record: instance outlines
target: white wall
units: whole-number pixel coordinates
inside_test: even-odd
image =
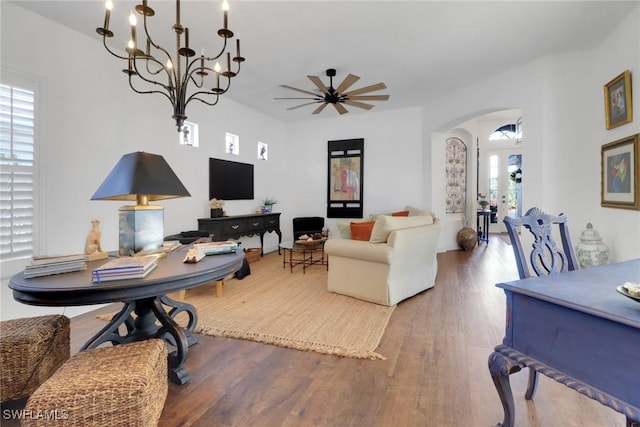
[[[601,145],[640,132],[640,121],[637,116],[632,123],[607,131],[604,122],[603,85],[626,69],[632,70],[632,87],[640,87],[640,5],[619,26],[606,40],[592,50],[576,52],[540,59],[517,69],[508,70],[483,82],[452,93],[446,99],[425,107],[424,119],[426,146],[430,147],[431,159],[425,158],[425,165],[431,164],[434,182],[444,180],[444,139],[448,131],[473,116],[478,116],[486,112],[510,108],[522,108],[524,120],[523,170],[526,170],[526,188],[523,201],[524,209],[537,206],[550,213],[564,212],[568,217],[574,246],[579,240],[580,233],[590,221],[611,248],[611,262],[640,257],[640,212],[629,210],[600,207],[600,151]],[[430,205],[435,206],[439,215],[447,219],[444,213],[445,189],[433,185]],[[441,249],[454,249],[454,235],[445,233],[441,241]],[[633,104],[640,105],[639,90],[633,92]],[[444,227],[451,233],[457,232],[459,224]]]
[[[305,122],[293,124],[288,127],[288,181],[287,204],[283,208],[284,213],[297,216],[326,216],[327,184],[327,153],[328,141],[345,139],[364,138],[364,168],[363,172],[364,218],[372,214],[402,210],[406,205],[427,208],[422,197],[424,187],[430,184],[424,181],[422,174],[423,139],[420,107],[378,112],[372,110],[367,114],[331,117],[333,111],[326,111],[327,118],[314,118]],[[335,225],[337,221],[349,221],[349,219],[327,219],[326,224],[334,236],[339,235]],[[292,229],[282,228],[290,237]],[[290,220],[286,218],[283,224],[291,224]]]
[[[84,243],[93,219],[101,220],[102,244],[106,250],[118,249],[118,208],[126,202],[90,201],[92,195],[123,154],[140,150],[163,155],[191,194],[189,198],[175,199],[161,202],[165,209],[165,235],[197,229],[197,218],[209,217],[208,196],[208,157],[215,157],[255,164],[255,198],[267,196],[285,183],[286,147],[286,129],[284,124],[227,99],[222,99],[215,108],[196,102],[187,107],[188,120],[199,124],[200,148],[180,146],[170,104],[160,95],[137,95],[129,88],[120,62],[101,47],[99,38],[92,39],[25,10],[11,3],[2,1],[2,68],[38,75],[43,85],[40,121],[40,205],[43,214],[40,227],[38,252],[42,254],[76,253],[84,250]],[[15,302],[7,286],[7,277],[23,268],[12,270],[3,265],[1,299],[2,319],[30,313],[33,308]],[[256,201],[227,201],[225,208],[229,214],[253,213],[260,203]],[[240,135],[240,156],[225,154],[225,131]],[[257,140],[267,143],[269,147],[269,161],[257,161]],[[265,238],[265,250],[277,250],[277,236],[270,232]],[[258,246],[259,242],[256,237],[244,240],[246,246]],[[77,313],[78,309],[67,309],[66,314]],[[48,313],[62,310],[47,308]]]

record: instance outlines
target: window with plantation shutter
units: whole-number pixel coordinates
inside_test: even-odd
[[[2,82],[0,86],[0,246],[0,258],[5,260],[32,256],[34,245],[34,185],[35,159],[34,153],[35,135],[35,94],[34,90],[11,86]]]

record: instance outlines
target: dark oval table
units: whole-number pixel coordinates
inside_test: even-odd
[[[9,286],[13,291],[14,299],[22,303],[39,306],[75,306],[123,302],[124,306],[105,327],[84,344],[81,350],[97,347],[107,342],[114,345],[151,338],[163,338],[176,349],[169,354],[169,378],[173,383],[184,384],[190,379],[184,366],[189,346],[198,342],[193,332],[197,324],[197,312],[193,305],[171,299],[167,294],[199,286],[214,281],[219,281],[239,270],[242,266],[245,255],[240,249],[236,253],[208,256],[195,264],[187,264],[183,262],[187,250],[185,246],[158,260],[158,267],[142,279],[130,279],[93,283],[91,277],[91,271],[108,261],[104,260],[87,262],[87,270],[69,273],[26,279],[22,272],[10,278]],[[180,327],[174,319],[180,312],[187,312],[189,320],[187,327]],[[126,333],[119,328],[124,324]]]

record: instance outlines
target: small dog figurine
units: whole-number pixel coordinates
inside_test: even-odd
[[[88,260],[93,260],[106,258],[107,254],[102,251],[100,240],[101,238],[101,232],[99,226],[101,221],[97,220],[92,220],[92,228],[89,233],[86,240],[85,249],[85,253],[87,256]]]

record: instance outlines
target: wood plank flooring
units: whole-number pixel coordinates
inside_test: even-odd
[[[493,426],[502,420],[502,407],[488,372],[487,359],[493,347],[501,342],[504,330],[505,308],[504,293],[493,285],[497,282],[518,279],[512,249],[501,238],[492,236],[489,245],[483,245],[470,252],[455,251],[439,254],[439,271],[435,287],[399,304],[377,351],[388,358],[382,361],[350,359],[288,349],[246,341],[202,336],[198,344],[190,348],[186,365],[192,380],[182,387],[171,383],[160,426],[385,426]],[[512,378],[517,415],[516,427],[601,427],[626,425],[623,416],[543,376],[533,401],[524,401],[527,372],[523,371]],[[253,273],[242,281],[249,287],[254,280],[289,281],[292,287],[301,280],[326,280],[326,270],[320,266],[310,267],[304,275],[300,269],[282,269],[282,256],[272,253],[250,266]],[[92,313],[72,319],[72,347],[75,352],[103,323]]]

